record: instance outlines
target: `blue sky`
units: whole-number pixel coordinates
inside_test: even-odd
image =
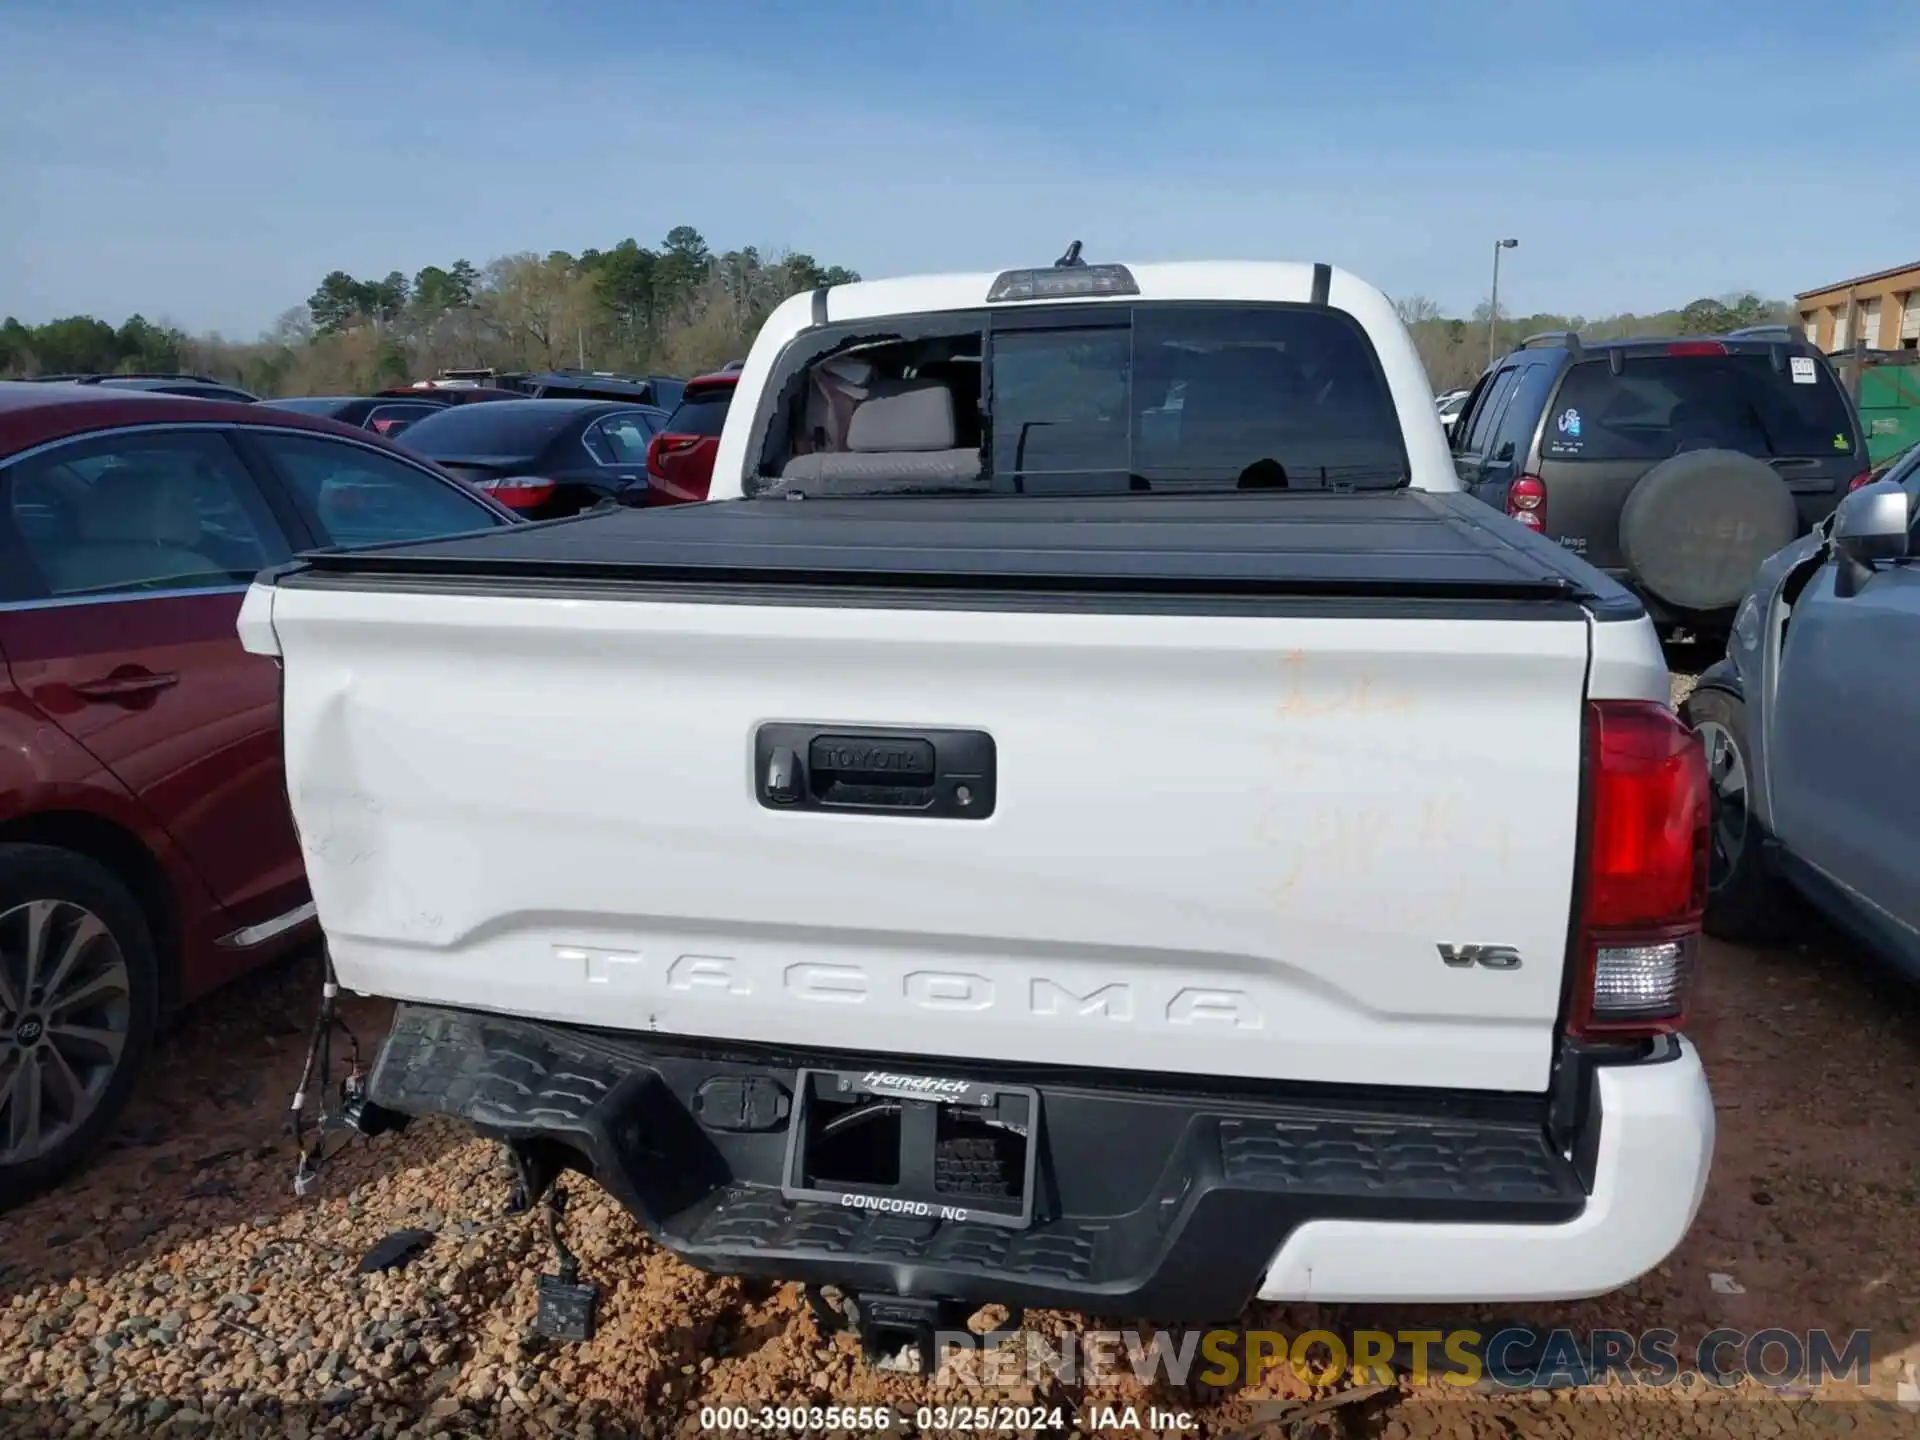
[[[1920,202],[1907,109],[1920,56],[1909,0],[1614,0],[1610,2],[1185,0],[1181,4],[731,0],[711,6],[473,1],[439,6],[335,5],[0,0],[0,312],[36,322],[79,311],[251,337],[338,267],[367,277],[525,250],[580,249],[693,223],[716,248],[800,249],[872,276],[1049,261],[1074,237],[1097,259],[1328,258],[1399,294],[1421,292],[1462,313],[1484,297],[1493,237],[1521,239],[1502,264],[1502,299],[1515,311],[1652,309],[1739,287],[1778,295],[1920,258]]]

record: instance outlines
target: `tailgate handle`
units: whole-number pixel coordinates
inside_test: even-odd
[[[983,819],[992,813],[995,803],[996,755],[993,738],[981,731],[766,724],[755,735],[755,789],[761,805],[772,809],[847,812],[952,819]]]

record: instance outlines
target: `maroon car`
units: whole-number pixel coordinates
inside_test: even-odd
[[[673,505],[706,500],[720,437],[740,375],[731,369],[687,381],[681,400],[661,431],[650,440],[646,456],[647,490],[644,503],[648,506]]]
[[[303,550],[410,540],[513,523],[511,513],[366,431],[263,406],[73,385],[0,383],[0,1208],[53,1181],[84,1157],[124,1105],[162,1014],[313,933],[313,911],[284,791],[275,665],[242,650],[234,626],[252,575]]]

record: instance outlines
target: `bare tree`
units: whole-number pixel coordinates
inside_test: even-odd
[[[1425,295],[1415,294],[1395,299],[1392,304],[1402,323],[1410,327],[1437,319],[1441,313],[1439,304]]]
[[[592,319],[594,299],[590,278],[579,272],[569,256],[555,254],[543,259],[528,253],[499,260],[488,267],[481,304],[521,363],[550,367],[566,363],[584,349],[584,334]]]
[[[309,307],[303,303],[282,312],[269,332],[267,338],[271,343],[291,348],[307,344],[314,336],[314,323]]]

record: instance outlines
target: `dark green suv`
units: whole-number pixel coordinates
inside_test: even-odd
[[[1631,586],[1664,629],[1723,634],[1761,561],[1829,515],[1842,495],[1868,477],[1867,449],[1856,412],[1823,354],[1784,327],[1761,327],[1720,336],[1586,342],[1570,331],[1533,336],[1479,379],[1451,436],[1462,488]]]

